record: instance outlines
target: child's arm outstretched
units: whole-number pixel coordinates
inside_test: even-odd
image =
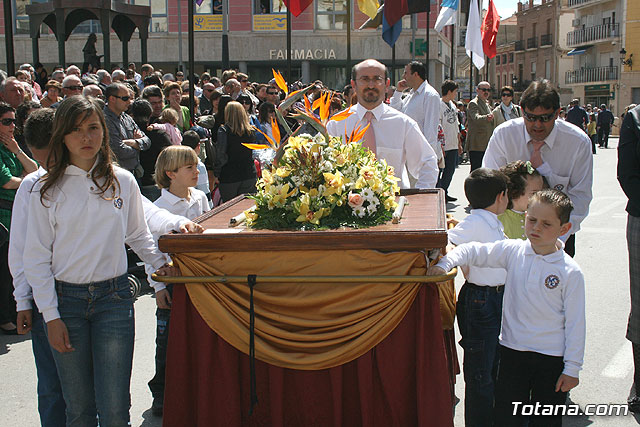
[[[583,363],[586,331],[585,298],[585,286],[583,273],[574,270],[567,275],[567,285],[563,290],[563,298],[565,318],[564,325],[565,334],[564,367],[562,375],[559,378],[556,387],[556,391],[561,390],[565,392],[577,386],[579,382],[578,375]]]
[[[445,256],[435,265],[429,268],[427,272],[428,275],[437,275],[444,274],[456,266],[469,265],[482,267],[505,268],[507,267],[508,256],[510,251],[506,250],[510,241],[504,240],[498,242],[482,244],[478,243],[466,243],[456,247]]]

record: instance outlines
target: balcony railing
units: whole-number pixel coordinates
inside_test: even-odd
[[[524,51],[525,49],[524,44],[525,44],[524,40],[517,40],[515,43],[515,51]]]
[[[534,36],[535,37],[528,38],[527,41],[527,49],[533,49],[538,47],[538,38]]]
[[[568,0],[568,7],[576,7],[584,5],[590,3],[594,3],[602,0]]]
[[[540,36],[540,45],[543,46],[548,46],[552,45],[552,35],[550,34],[544,34]]]
[[[605,66],[603,67],[583,68],[576,70],[567,71],[565,75],[565,83],[568,84],[585,83],[602,81],[617,80],[618,78],[618,66]]]
[[[585,28],[572,31],[567,34],[567,42],[568,46],[575,46],[596,41],[603,40],[619,36],[619,23],[613,24],[604,24]]]

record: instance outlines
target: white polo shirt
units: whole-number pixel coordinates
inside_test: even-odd
[[[558,241],[560,248],[548,255],[540,255],[535,253],[528,240],[509,239],[498,242],[486,244],[472,243],[459,246],[440,260],[437,265],[448,271],[456,265],[478,265],[505,268],[507,272],[503,305],[502,328],[499,340],[501,345],[519,351],[530,351],[552,356],[564,357],[564,374],[577,378],[583,363],[586,330],[585,321],[585,285],[583,273],[577,263],[563,251],[562,242]]]
[[[448,235],[449,243],[456,245],[472,242],[489,243],[506,239],[502,223],[498,220],[497,215],[484,209],[472,209],[469,215],[453,228],[448,231]],[[507,272],[502,268],[496,268],[482,267],[469,265],[467,279],[470,282],[479,286],[495,286],[504,285]]]

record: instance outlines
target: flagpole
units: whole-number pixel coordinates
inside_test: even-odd
[[[430,76],[429,72],[430,68],[429,64],[430,58],[430,46],[429,35],[430,25],[429,20],[430,22],[430,16],[431,0],[427,0],[426,23],[426,53],[425,57],[426,77],[428,82]]]
[[[392,47],[392,54],[391,73],[391,85],[395,85],[396,82],[395,77],[396,57],[396,52],[395,43]]]
[[[473,78],[473,51],[471,51],[470,60],[470,77],[469,96],[469,100],[473,99],[472,98]]]
[[[291,56],[292,44],[291,14],[290,9],[291,8],[287,7],[287,25],[286,36],[287,52],[286,56],[287,60],[287,68],[288,72],[287,81],[292,84],[292,67]]]
[[[194,66],[195,68],[194,53],[194,0],[189,0],[188,7],[188,17],[189,21],[188,32],[188,74],[187,74],[190,87],[189,94],[189,105],[190,117],[195,117],[194,104],[195,83],[194,79],[195,75]]]
[[[416,39],[417,15],[412,13],[411,18],[411,26],[412,32],[411,39],[412,37],[411,47],[412,45],[411,53],[411,57],[412,61],[415,60],[416,44]]]
[[[452,24],[451,28],[452,32],[451,42],[450,65],[450,78],[451,80],[455,80],[455,57],[454,59],[455,52],[456,42],[455,44],[456,32],[456,28],[455,24]]]
[[[352,8],[352,4],[351,0],[347,0],[347,47],[346,70],[346,80],[345,84],[350,83],[351,56],[351,24]]]
[[[222,61],[223,71],[230,68],[229,56],[228,35],[228,11],[229,1],[227,0],[223,0],[223,20],[222,49]]]

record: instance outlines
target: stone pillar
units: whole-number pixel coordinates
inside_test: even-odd
[[[55,14],[56,16],[56,22],[58,49],[59,60],[58,61],[63,68],[66,68],[65,55],[65,38],[66,40],[65,31],[65,27],[64,14],[63,10],[56,10]]]
[[[123,38],[122,43],[122,55],[123,69],[127,69],[129,61],[128,60],[128,40]]]
[[[309,61],[302,61],[301,64],[301,79],[304,84],[308,84],[311,83],[311,70],[310,72],[311,65]],[[289,82],[292,83],[294,82]]]
[[[104,10],[101,14],[101,25],[103,37],[103,48],[104,56],[102,64],[102,67],[111,73],[110,41],[110,14],[108,10]]]
[[[247,74],[248,74],[247,70],[248,70],[247,62],[245,61],[240,61],[238,64],[238,68],[240,72]]]
[[[40,61],[39,60],[39,37],[36,37],[32,38],[32,64],[35,69],[35,64]]]
[[[148,63],[147,62],[147,37],[141,37],[140,42],[141,40],[141,60],[142,64]]]

